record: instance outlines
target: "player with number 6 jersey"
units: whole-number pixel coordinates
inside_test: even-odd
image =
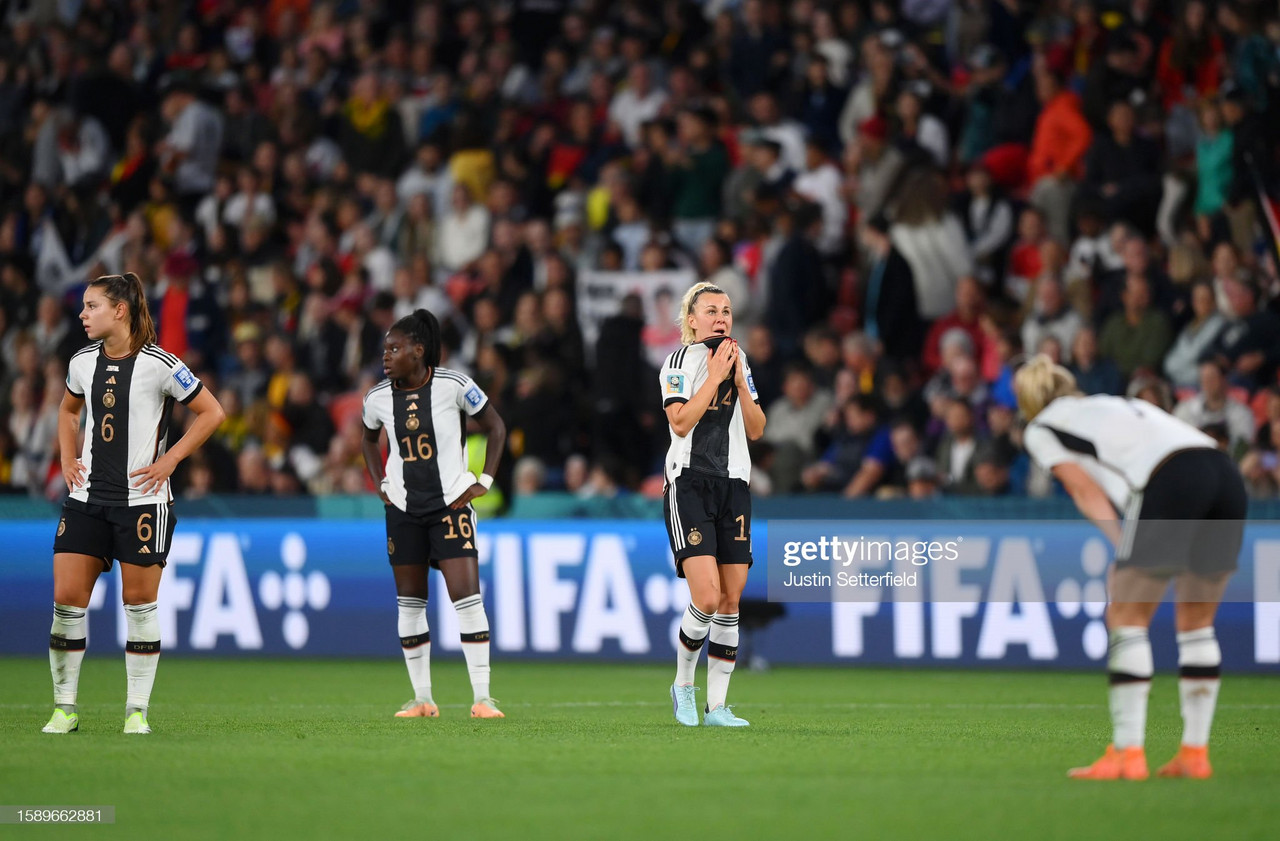
[[[475,513],[469,502],[489,491],[505,444],[506,427],[482,390],[467,376],[440,366],[440,329],[435,317],[423,309],[397,321],[385,335],[383,358],[386,379],[366,393],[363,409],[364,437],[362,448],[366,465],[386,508],[387,552],[396,582],[400,642],[415,695],[395,716],[438,718],[439,710],[432,698],[430,670],[430,633],[426,613],[430,567],[442,571],[457,616],[474,696],[472,718],[504,718],[490,694],[489,626],[479,589]],[[477,478],[467,469],[466,424],[470,417],[487,433],[484,474]],[[389,451],[384,464],[379,446],[385,429]]]
[[[125,734],[150,734],[147,713],[161,646],[157,598],[175,524],[169,478],[179,462],[201,445],[219,427],[224,415],[219,403],[180,359],[160,349],[140,278],[134,273],[98,277],[85,291],[80,319],[93,343],[72,356],[57,427],[63,472],[69,491],[54,539],[54,619],[49,643],[56,709],[43,732],[63,734],[78,730],[78,680],[87,640],[86,610],[97,577],[119,559],[127,630],[126,654],[127,688]],[[176,402],[181,402],[197,415],[193,424],[172,448],[167,447],[171,413]],[[86,423],[83,450],[76,456],[82,412]]]

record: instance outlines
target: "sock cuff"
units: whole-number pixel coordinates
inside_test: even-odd
[[[685,629],[681,627],[678,633],[680,643],[690,651],[698,651],[707,642],[707,635],[695,638],[686,633]]]
[[[158,603],[156,602],[141,604],[125,604],[124,609],[128,615],[138,617],[143,617],[155,613],[158,609]]]
[[[157,640],[145,641],[147,640],[127,640],[125,646],[126,654],[145,655],[158,655],[161,651],[161,642]]]
[[[414,597],[402,596],[397,596],[397,605],[402,609],[418,609],[425,610],[428,599]]]
[[[83,608],[55,604],[51,632],[51,647],[63,650],[83,650],[86,634],[87,616],[87,611]],[[71,647],[52,641],[57,640],[67,641],[69,639],[78,640],[80,645]]]
[[[1122,626],[1112,630],[1109,635],[1108,667],[1112,684],[1150,680],[1154,671],[1152,652],[1146,627]]]
[[[473,607],[482,606],[483,602],[482,596],[479,593],[464,597],[453,602],[455,609],[460,612]]]
[[[716,613],[712,618],[712,623],[716,625],[725,626],[737,626],[739,623],[739,613],[727,614]]]
[[[1218,677],[1220,673],[1221,651],[1213,626],[1197,629],[1177,634],[1178,661],[1183,677]],[[1200,673],[1188,674],[1187,669],[1196,670],[1210,669],[1213,673]]]
[[[713,615],[705,613],[692,604],[687,605],[686,613],[696,621],[701,624],[708,624],[712,621]]]
[[[87,614],[87,608],[65,605],[54,603],[54,617],[72,621],[84,618]]]

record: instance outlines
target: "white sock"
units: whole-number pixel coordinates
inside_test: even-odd
[[[1110,681],[1109,701],[1113,728],[1113,744],[1118,749],[1144,746],[1148,700],[1153,670],[1153,661],[1147,628],[1134,626],[1115,627],[1111,632],[1108,664]]]
[[[135,711],[141,711],[145,716],[154,683],[161,648],[160,631],[157,603],[124,606],[127,621],[126,664],[127,685],[126,716]]]
[[[725,704],[731,676],[735,666],[739,641],[739,614],[722,614],[718,613],[713,616],[708,639],[708,675],[707,708],[712,711],[718,706]]]
[[[49,657],[54,690],[54,703],[70,712],[74,711],[77,699],[79,674],[86,648],[87,624],[85,608],[55,604],[53,621],[51,628]]]
[[[1184,730],[1182,744],[1187,746],[1202,747],[1207,745],[1220,687],[1221,655],[1214,628],[1210,626],[1177,634],[1180,674],[1179,689]]]
[[[474,703],[490,698],[490,634],[488,622],[480,593],[457,600],[453,603],[457,613],[461,641],[473,689]]]
[[[416,701],[433,703],[431,690],[430,657],[431,646],[425,599],[399,596],[397,600],[398,606],[398,631],[403,653]]]
[[[679,685],[693,684],[698,659],[702,648],[707,638],[712,617],[691,604],[687,608],[682,619],[679,632],[680,643],[677,647],[677,670],[675,683]]]

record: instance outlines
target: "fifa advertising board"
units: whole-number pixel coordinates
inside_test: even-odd
[[[1085,522],[832,522],[758,520],[751,536],[755,560],[744,597],[742,655],[747,662],[1070,668],[1094,668],[1106,657],[1105,582],[1112,551],[1094,528]],[[367,520],[193,520],[179,522],[160,590],[161,633],[166,653],[324,657],[399,656],[394,590],[383,523]],[[688,589],[676,574],[661,521],[492,520],[479,525],[479,567],[496,660],[532,658],[671,661]],[[1248,523],[1243,549],[1217,623],[1227,670],[1272,672],[1280,662],[1280,524]],[[48,522],[7,521],[0,575],[0,654],[42,655],[48,646],[53,526]],[[90,605],[90,646],[96,650],[124,647],[126,629],[116,571],[100,578]],[[434,645],[446,650],[460,648],[457,621],[438,572],[432,575],[428,612]],[[1158,668],[1175,666],[1171,607],[1165,604],[1157,614],[1152,633]]]

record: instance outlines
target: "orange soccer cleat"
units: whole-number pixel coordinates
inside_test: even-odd
[[[1208,779],[1212,774],[1212,768],[1209,761],[1207,746],[1194,747],[1183,744],[1173,759],[1158,770],[1159,777],[1176,777],[1195,779]]]
[[[429,701],[421,701],[415,699],[405,704],[399,711],[395,713],[395,717],[419,717],[434,718],[439,717],[438,707],[433,703]]]
[[[488,698],[479,701],[474,704],[471,709],[471,718],[499,719],[506,717],[497,707],[497,703],[494,699]]]
[[[1073,779],[1110,780],[1124,779],[1129,780],[1146,780],[1149,775],[1144,749],[1137,746],[1117,750],[1113,745],[1108,745],[1104,756],[1089,766],[1069,769],[1068,776]]]

